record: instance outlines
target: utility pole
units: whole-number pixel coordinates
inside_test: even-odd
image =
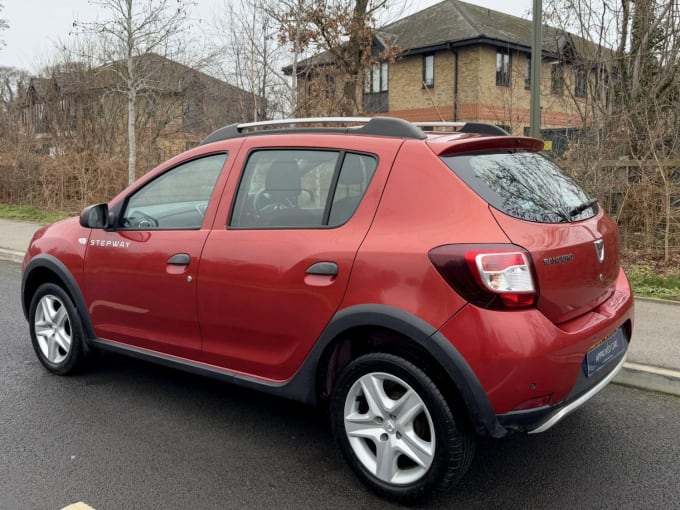
[[[541,108],[540,104],[541,84],[542,39],[542,0],[533,0],[533,13],[531,59],[531,73],[530,102],[530,136],[537,138],[541,138]]]

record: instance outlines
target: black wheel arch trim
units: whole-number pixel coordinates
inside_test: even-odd
[[[507,434],[507,430],[500,424],[484,390],[476,375],[460,353],[443,334],[431,325],[416,316],[394,307],[376,304],[350,306],[335,314],[313,347],[302,366],[286,386],[292,398],[312,404],[317,404],[317,367],[327,347],[343,332],[359,326],[379,326],[394,330],[409,338],[425,350],[440,364],[460,393],[467,408],[471,422],[478,434],[498,438]]]
[[[72,273],[60,260],[53,256],[48,254],[40,254],[31,259],[24,270],[22,275],[21,294],[22,310],[27,321],[29,314],[28,305],[25,294],[27,281],[35,270],[43,268],[48,270],[55,274],[61,281],[66,288],[65,289],[71,297],[74,305],[80,317],[83,329],[85,339],[88,343],[95,338],[94,330],[90,318],[84,298],[76,281]]]

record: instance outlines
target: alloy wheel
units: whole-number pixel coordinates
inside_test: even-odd
[[[429,412],[423,400],[411,386],[399,377],[383,372],[373,372],[362,376],[354,382],[347,395],[344,408],[344,426],[348,441],[358,460],[369,472],[382,481],[392,484],[403,485],[418,481],[426,474],[433,461],[436,447],[434,426]]]
[[[36,308],[34,320],[34,327],[37,343],[41,353],[48,362],[57,365],[63,362],[68,355],[71,348],[72,338],[71,322],[65,305],[59,298],[53,295],[47,294],[40,299]]]

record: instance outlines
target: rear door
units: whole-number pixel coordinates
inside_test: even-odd
[[[614,223],[584,191],[552,162],[538,152],[508,150],[451,156],[442,158],[455,173],[488,202],[492,214],[511,242],[527,249],[532,255],[540,292],[538,307],[554,323],[563,322],[579,315],[603,302],[612,292],[611,286],[618,275],[620,265],[617,230]]]
[[[351,137],[351,151],[342,136],[307,135],[313,145],[301,146],[299,137],[279,135],[247,139],[235,165],[243,172],[233,172],[214,227],[204,247],[199,274],[199,311],[205,360],[214,365],[272,380],[286,380],[293,375],[339,306],[347,285],[356,253],[369,228],[384,185],[401,140]]]

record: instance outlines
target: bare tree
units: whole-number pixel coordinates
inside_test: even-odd
[[[188,9],[193,3],[181,0],[91,0],[91,3],[101,8],[109,17],[103,21],[77,22],[75,26],[83,32],[95,35],[100,43],[100,54],[103,61],[109,64],[107,71],[115,74],[119,79],[118,91],[127,97],[128,165],[128,182],[133,182],[136,177],[136,121],[139,96],[154,91],[160,80],[158,74],[162,69],[150,62],[148,57],[153,54],[168,55],[178,41],[178,36],[185,31]]]
[[[278,38],[280,45],[288,47],[290,51],[289,62],[291,70],[291,78],[288,92],[290,107],[290,113],[294,115],[299,112],[298,97],[298,77],[300,73],[300,63],[306,52],[321,50],[312,44],[313,31],[309,27],[306,13],[309,9],[309,0],[281,0],[278,2],[270,3],[267,8],[267,14],[273,17],[278,25]]]
[[[574,31],[598,49],[596,53],[583,55],[581,65],[590,71],[589,98],[589,119],[599,135],[579,145],[578,150],[571,151],[570,156],[580,160],[624,160],[626,172],[611,172],[615,179],[608,184],[627,191],[614,200],[617,210],[613,211],[622,222],[622,233],[643,238],[639,246],[651,249],[661,245],[666,262],[677,249],[680,227],[676,197],[680,174],[674,161],[680,160],[680,146],[677,142],[677,133],[680,128],[680,15],[679,3],[661,0],[549,0],[546,7],[551,22]],[[596,181],[604,171],[589,171]]]
[[[250,96],[249,107],[253,109],[249,117],[255,120],[270,118],[283,113],[291,96],[284,76],[281,70],[289,55],[286,48],[278,44],[277,37],[278,28],[268,12],[268,0],[245,0],[236,5],[225,1],[221,15],[217,16],[214,25],[219,57],[214,67],[214,72],[225,80],[248,92]]]
[[[335,0],[321,3],[310,0],[245,0],[238,5],[225,1],[223,12],[215,24],[220,56],[216,72],[227,80],[250,92],[256,109],[256,118],[305,114],[311,111],[330,114],[357,112],[361,103],[361,84],[365,71],[377,58],[371,53],[372,31],[379,13],[382,23],[388,18],[399,15],[406,4],[405,0],[355,2],[351,0]],[[321,72],[316,57],[325,53],[332,65],[325,61]],[[305,76],[305,88],[299,89],[298,76]]]
[[[28,72],[10,67],[0,67],[0,150],[6,149],[13,145],[16,145],[18,132],[17,125],[21,118],[22,112],[22,99],[25,94],[29,79]]]
[[[327,97],[336,87],[340,87],[338,110],[345,115],[351,115],[362,110],[361,101],[365,73],[377,59],[371,52],[377,13],[392,3],[388,0],[330,0],[326,2],[318,2],[311,0],[286,0],[279,3],[272,13],[279,23],[281,42],[290,45],[293,49],[293,60],[291,71],[294,80],[299,76],[308,72],[312,74],[323,67],[324,82],[320,85],[324,92],[323,97]],[[323,61],[307,61],[314,67],[304,70],[300,69],[298,57],[305,51],[326,52]],[[390,57],[386,54],[379,57]]]

